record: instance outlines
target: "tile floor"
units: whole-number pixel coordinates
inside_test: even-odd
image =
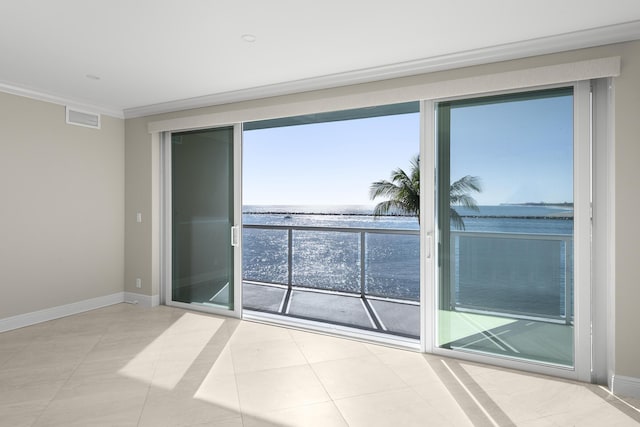
[[[165,307],[150,309],[121,304],[0,334],[0,426],[271,426],[536,426],[630,426],[640,424],[639,400],[618,400],[599,387],[353,341]]]

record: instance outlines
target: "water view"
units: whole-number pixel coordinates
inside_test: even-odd
[[[411,216],[392,216],[374,217],[370,206],[249,206],[244,206],[243,221],[246,226],[269,226],[265,228],[245,228],[243,244],[243,275],[245,280],[282,284],[288,284],[288,228],[297,228],[292,237],[292,285],[297,286],[347,292],[360,293],[363,286],[365,294],[416,301],[419,301],[419,225],[416,218]],[[558,235],[535,249],[527,238],[528,250],[536,249],[546,254],[550,250],[561,251],[573,233],[572,208],[568,206],[528,205],[501,205],[497,206],[480,206],[478,211],[462,207],[456,208],[464,220],[465,230],[452,233],[455,241],[480,233],[501,233],[525,235]],[[456,284],[457,297],[465,299],[472,305],[482,303],[464,289],[465,271],[460,269],[460,245],[454,245],[457,269]],[[564,316],[564,293],[556,288],[548,298],[554,298],[553,305],[544,300],[537,303],[540,307],[554,307],[542,310],[547,315]],[[365,269],[364,283],[361,283],[361,233],[365,237]],[[414,234],[397,234],[375,233],[374,230],[411,230]],[[557,274],[562,276],[565,260],[558,254],[554,254],[558,257]],[[478,249],[478,244],[467,244],[464,250],[470,253]],[[510,282],[509,287],[519,288],[518,283]],[[481,277],[482,273],[476,267],[474,273]],[[509,301],[510,307],[513,312],[513,301]],[[494,308],[495,301],[487,306]],[[358,229],[369,230],[362,233]],[[553,286],[560,282],[556,279]]]

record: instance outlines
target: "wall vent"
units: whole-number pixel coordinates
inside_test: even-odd
[[[66,109],[66,123],[68,124],[99,129],[101,128],[101,119],[100,114],[91,112],[83,111],[71,108],[67,106]]]

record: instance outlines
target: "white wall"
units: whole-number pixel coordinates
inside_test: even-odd
[[[0,291],[0,320],[7,318],[122,292],[124,271],[124,120],[103,116],[101,130],[67,125],[63,106],[0,93]]]

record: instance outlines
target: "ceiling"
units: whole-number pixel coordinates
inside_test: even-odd
[[[1,0],[0,5],[0,90],[81,106],[112,115],[131,117],[143,114],[380,79],[488,61],[597,45],[640,38],[640,1],[636,0],[397,0],[393,1],[357,0]]]

